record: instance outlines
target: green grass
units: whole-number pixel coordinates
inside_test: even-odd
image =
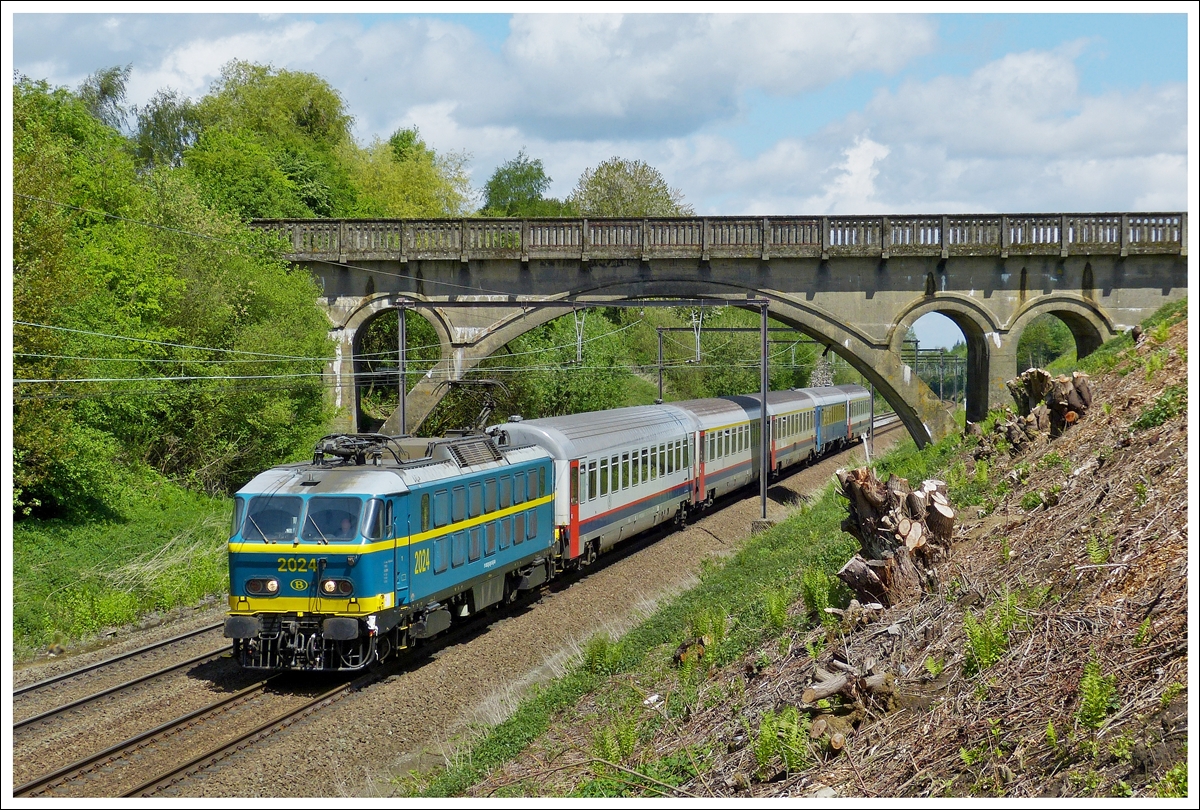
[[[227,592],[226,544],[229,501],[200,495],[149,474],[124,481],[119,519],[38,520],[31,519],[15,522],[13,534],[13,570],[14,602],[12,610],[14,656],[22,659],[53,643],[63,643],[83,638],[107,627],[133,622],[150,612],[195,603],[207,595]]]

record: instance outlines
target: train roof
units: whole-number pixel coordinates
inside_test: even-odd
[[[535,443],[549,450],[555,458],[566,459],[605,453],[613,447],[615,434],[620,435],[622,443],[651,443],[695,429],[695,419],[683,409],[674,405],[631,406],[605,411],[509,422],[489,428],[489,432],[500,431],[508,434],[510,443]]]
[[[547,457],[546,450],[526,444],[499,449],[491,438],[478,436],[468,440],[430,441],[430,456],[402,463],[388,456],[367,464],[305,462],[274,467],[259,474],[239,490],[237,494],[247,496],[266,494],[283,495],[353,494],[366,496],[401,493],[425,483],[463,476]]]

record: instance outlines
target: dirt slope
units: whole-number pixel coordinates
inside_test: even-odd
[[[1187,385],[1187,321],[1159,330],[1120,356],[1113,371],[1091,377],[1096,401],[1086,417],[1056,440],[1043,439],[1014,457],[1003,451],[980,463],[967,448],[957,462],[990,488],[986,506],[961,510],[954,552],[940,567],[941,594],[885,611],[871,624],[802,633],[772,641],[731,666],[711,671],[699,686],[687,716],[655,722],[656,732],[622,753],[624,765],[643,769],[657,761],[688,759],[700,774],[684,785],[650,787],[645,794],[733,797],[942,796],[1080,797],[1186,795],[1188,704],[1187,410],[1147,427],[1146,411]],[[471,792],[479,796],[518,791],[546,794],[571,793],[595,776],[595,719],[602,708],[588,699],[555,724],[554,730]],[[895,677],[894,694],[868,695],[856,711],[835,696],[822,712],[801,701],[817,670],[836,671],[836,662]],[[811,739],[809,719],[823,712],[850,720],[843,750],[831,750],[828,735]],[[629,687],[649,694],[681,688],[672,672],[653,684],[644,676],[627,678]],[[763,736],[763,717],[781,717],[798,707],[796,731]],[[663,709],[650,699],[644,707],[645,720]],[[623,772],[611,768],[604,772],[619,781]],[[794,745],[790,770],[784,754]]]

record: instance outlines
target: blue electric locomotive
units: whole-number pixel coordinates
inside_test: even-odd
[[[234,657],[248,669],[355,670],[448,628],[453,617],[468,616],[547,580],[554,535],[551,511],[554,478],[548,454],[535,447],[502,447],[482,436],[416,441],[370,435],[328,437],[319,444],[313,462],[276,467],[257,476],[237,493],[229,549],[231,593],[224,634],[233,640]]]

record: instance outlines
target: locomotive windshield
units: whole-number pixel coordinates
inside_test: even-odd
[[[352,540],[358,535],[359,517],[362,506],[362,500],[352,497],[317,496],[310,500],[302,534],[302,538],[307,541],[325,542],[346,541]]]
[[[282,541],[291,541],[296,538],[302,506],[302,498],[294,496],[281,496],[261,495],[251,498],[243,528],[243,537],[247,540]]]

